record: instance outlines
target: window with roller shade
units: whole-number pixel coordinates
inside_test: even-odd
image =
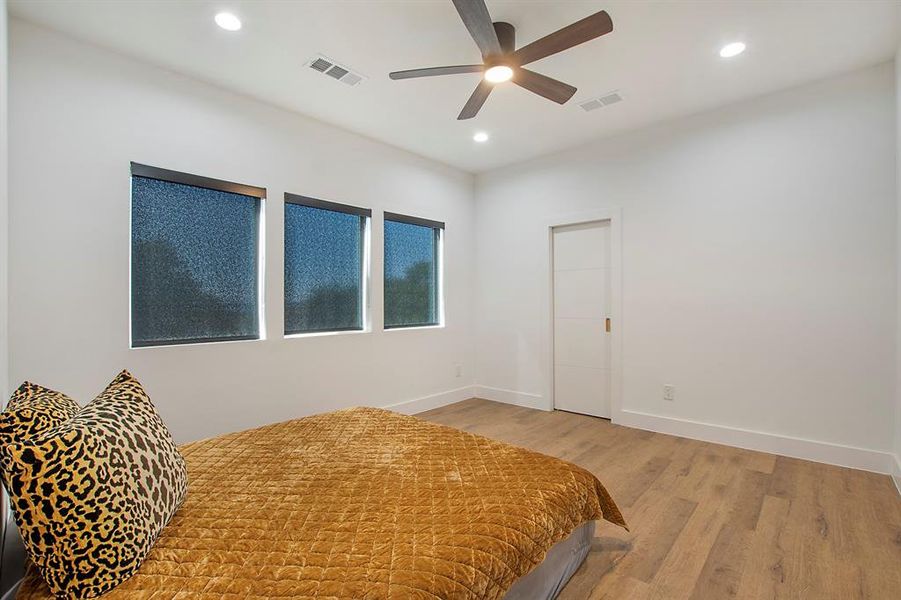
[[[131,163],[131,342],[134,347],[260,339],[260,212],[266,189]]]
[[[312,333],[364,330],[366,326],[368,265],[367,236],[371,210],[290,194],[285,194],[285,335]]]
[[[444,223],[386,212],[384,216],[384,325],[386,329],[440,325],[442,321],[442,242]]]

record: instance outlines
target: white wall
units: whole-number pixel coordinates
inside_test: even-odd
[[[622,207],[623,334],[623,422],[759,446],[812,457],[885,471],[891,446],[895,381],[896,282],[895,111],[892,66],[886,64],[485,174],[477,178],[477,381],[484,396],[543,403],[550,378],[543,329],[547,321],[547,239],[541,223],[552,217],[612,207]],[[662,385],[676,385],[676,402],[662,401]],[[616,119],[615,106],[584,117]],[[758,432],[774,436],[702,426],[685,420]],[[860,452],[831,444],[878,451]]]
[[[897,258],[898,294],[896,348],[896,378],[894,436],[894,456],[893,475],[897,488],[901,493],[901,46],[895,56],[895,61],[896,143],[896,187],[898,215],[897,229],[898,233]]]
[[[8,170],[7,166],[8,162],[7,92],[8,88],[7,73],[8,56],[7,33],[7,11],[6,0],[0,0],[0,406],[4,405],[9,388],[8,371],[8,335],[7,312],[8,297],[7,286],[8,252],[8,197],[7,192]]]
[[[383,406],[447,392],[441,399],[469,397],[471,391],[473,179],[469,175],[370,140],[69,39],[15,19],[11,24],[11,253],[11,379],[16,382],[27,378],[89,400],[122,368],[128,367],[144,382],[179,441],[358,404]],[[266,313],[269,337],[266,341],[134,350],[128,348],[129,165],[132,161],[266,187]],[[373,208],[373,333],[283,340],[282,193],[287,191]],[[446,221],[447,328],[381,332],[381,209]],[[463,377],[455,377],[454,363],[463,363]]]

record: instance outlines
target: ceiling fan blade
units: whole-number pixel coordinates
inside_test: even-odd
[[[530,91],[560,104],[567,102],[576,92],[577,88],[527,69],[521,68],[517,68],[512,81],[522,87]]]
[[[489,13],[484,0],[452,0],[461,18],[480,50],[483,56],[493,56],[502,54],[500,44]]]
[[[475,117],[488,97],[493,87],[492,83],[482,80],[476,88],[458,116],[458,120],[465,120]]]
[[[611,32],[613,28],[612,20],[606,11],[601,11],[559,30],[521,48],[514,53],[514,58],[519,65],[524,65],[568,49]]]
[[[484,65],[463,65],[413,69],[393,72],[388,75],[392,80],[396,80],[445,75],[472,73],[479,73],[484,71]]]

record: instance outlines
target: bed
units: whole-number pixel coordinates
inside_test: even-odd
[[[399,598],[519,600],[554,597],[586,556],[596,519],[626,527],[619,510],[597,478],[580,467],[538,453],[381,409],[355,408],[266,426],[182,446],[190,478],[188,498],[164,531],[137,574],[103,597],[112,600],[252,599],[275,598]],[[36,572],[28,571],[15,597],[24,600],[50,600],[52,596]],[[3,554],[4,579],[8,579],[16,559]]]

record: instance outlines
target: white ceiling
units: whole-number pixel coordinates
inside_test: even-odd
[[[480,62],[480,55],[449,0],[366,0],[320,1],[218,0],[166,1],[10,0],[12,14],[247,95],[284,107],[472,172],[480,172],[658,121],[696,112],[892,58],[898,43],[901,2],[889,0],[622,1],[618,0],[528,1],[488,0],[492,18],[516,25],[518,47],[604,8],[615,22],[612,34],[535,63],[530,68],[579,87],[574,99],[562,107],[508,83],[497,87],[475,120],[457,121],[456,116],[479,80],[477,73],[392,82],[387,75],[392,70]],[[302,66],[319,52],[367,76],[364,83],[352,88]],[[577,102],[617,89],[626,101],[586,114]],[[212,16],[220,10],[232,10],[244,21],[242,31],[230,34],[215,26]],[[736,59],[723,60],[717,54],[724,42],[744,40],[749,49]],[[479,145],[471,140],[476,129],[489,132],[490,142]]]

